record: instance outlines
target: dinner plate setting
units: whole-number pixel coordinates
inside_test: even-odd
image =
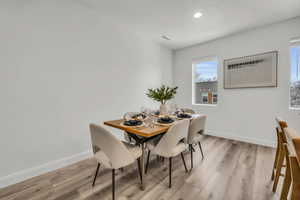
[[[187,119],[192,118],[192,115],[185,113],[180,113],[175,116],[179,119]]]
[[[130,120],[126,120],[121,124],[125,126],[136,127],[141,127],[145,125],[143,121],[139,120],[131,119]]]
[[[163,117],[158,117],[156,121],[155,120],[155,124],[165,126],[169,126],[175,123],[175,119],[169,116],[161,116]]]

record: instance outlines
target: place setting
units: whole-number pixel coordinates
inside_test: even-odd
[[[125,113],[123,117],[124,121],[120,123],[122,124],[121,125],[125,126],[138,128],[139,127],[144,127],[145,125],[145,121],[148,117],[145,113],[141,112],[127,112],[129,113]]]

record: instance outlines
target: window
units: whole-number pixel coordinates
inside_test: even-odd
[[[290,50],[291,65],[291,69],[290,88],[290,107],[300,109],[300,44],[296,45],[293,45]]]
[[[193,104],[217,104],[218,102],[218,92],[217,94],[218,86],[218,81],[217,77],[218,69],[218,62],[217,60],[214,56],[213,58],[209,58],[203,59],[193,62]]]

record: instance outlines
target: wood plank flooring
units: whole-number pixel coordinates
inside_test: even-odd
[[[173,159],[173,171],[172,188],[168,189],[168,162],[157,162],[156,157],[152,155],[148,173],[146,177],[146,191],[141,191],[140,189],[138,172],[136,163],[125,168],[123,172],[118,170],[116,178],[116,193],[117,199],[122,200],[199,200],[278,200],[281,189],[282,177],[276,194],[272,193],[271,171],[275,152],[275,150],[271,148],[209,136],[203,136],[202,145],[205,157],[205,159],[201,160],[201,155],[199,149],[195,147],[196,151],[194,154],[194,169],[189,173],[185,173],[184,167],[180,156]],[[111,171],[101,168],[94,189],[91,185],[96,167],[96,162],[92,159],[88,159],[67,167],[36,177],[0,190],[0,200],[92,200],[107,200],[111,199]],[[188,167],[190,167],[190,154],[186,151],[185,156]]]

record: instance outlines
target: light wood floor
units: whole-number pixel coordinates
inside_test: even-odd
[[[194,156],[194,168],[191,173],[186,173],[180,157],[173,159],[173,184],[171,189],[168,188],[168,162],[158,162],[155,156],[152,156],[152,161],[149,166],[149,171],[146,178],[146,190],[142,192],[139,188],[139,181],[136,162],[134,165],[126,167],[123,172],[117,170],[116,189],[117,199],[126,200],[197,200],[222,200],[273,200],[278,199],[281,187],[280,183],[276,195],[271,192],[272,183],[270,179],[271,172],[274,156],[274,149],[256,145],[208,136],[203,136],[203,140],[202,144],[205,156],[205,160],[201,160],[201,155],[197,147]],[[88,159],[67,167],[48,173],[0,190],[0,200],[55,200],[71,200],[75,199],[98,200],[106,200],[111,199],[111,171],[100,168],[100,173],[94,188],[91,187],[93,177],[96,167],[96,162],[92,159]],[[190,157],[188,152],[185,156],[188,167],[190,166]]]

